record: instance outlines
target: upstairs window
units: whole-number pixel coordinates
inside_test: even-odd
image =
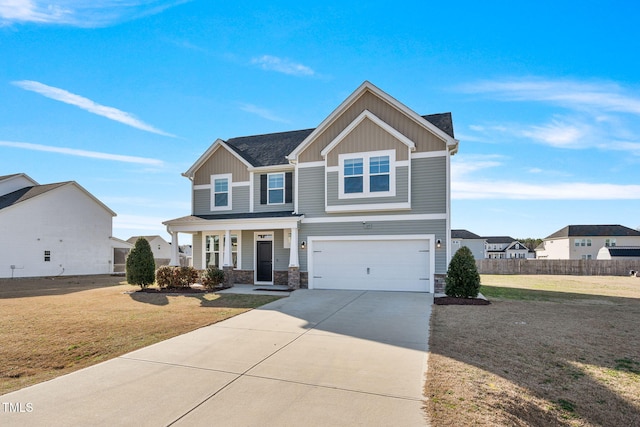
[[[605,247],[615,247],[616,245],[616,239],[606,239],[605,242]]]
[[[232,181],[231,174],[223,174],[219,175],[213,175],[211,178],[211,187],[212,191],[211,204],[211,210],[227,210],[231,209],[231,187]]]
[[[343,154],[339,156],[339,198],[378,197],[395,196],[395,151],[390,150],[375,152],[347,154]]]
[[[271,174],[268,174],[268,204],[284,204],[284,193],[285,189],[284,182],[284,173],[275,173]]]

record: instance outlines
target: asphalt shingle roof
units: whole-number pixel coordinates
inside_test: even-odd
[[[517,240],[509,236],[490,236],[488,237],[483,237],[486,239],[487,243],[491,243],[500,244],[498,243],[505,244],[509,244]]]
[[[475,234],[467,230],[462,229],[454,230],[452,228],[451,233],[451,238],[460,239],[482,239],[482,237]]]
[[[32,186],[23,188],[7,194],[0,197],[0,210],[22,202],[57,188],[72,183],[69,181],[65,182],[51,184]]]
[[[561,229],[545,238],[546,239],[576,237],[597,237],[620,236],[640,236],[640,231],[635,230],[621,225],[570,225]]]
[[[315,129],[307,129],[284,132],[231,138],[224,142],[239,155],[253,166],[258,167],[288,164],[287,156],[309,136]],[[450,136],[454,137],[451,112],[421,116],[425,119]]]

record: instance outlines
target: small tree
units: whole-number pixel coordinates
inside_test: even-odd
[[[445,291],[446,295],[454,297],[470,298],[474,298],[478,296],[480,285],[480,278],[475,261],[471,251],[468,247],[463,246],[455,253],[449,265],[445,282]]]
[[[155,277],[155,263],[149,242],[143,238],[138,238],[133,248],[129,254],[126,261],[126,278],[128,283],[132,285],[138,285],[143,289],[154,283]]]

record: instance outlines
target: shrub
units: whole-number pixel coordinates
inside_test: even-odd
[[[211,266],[203,271],[202,278],[202,283],[205,288],[209,290],[213,290],[221,286],[219,285],[224,282],[224,271],[219,269],[215,266]]]
[[[156,270],[155,275],[156,283],[160,288],[173,287],[173,276],[174,272],[172,267],[168,266],[161,266]]]
[[[480,287],[480,278],[475,261],[471,251],[468,247],[463,246],[455,253],[449,265],[445,282],[445,291],[446,295],[454,297],[473,298],[477,297]]]
[[[186,266],[181,267],[174,267],[173,283],[173,287],[189,287],[198,280],[198,272],[192,267]]]
[[[148,241],[143,238],[138,238],[133,248],[130,252],[126,260],[126,279],[129,284],[139,286],[143,289],[154,283],[155,277],[155,263],[152,251]]]

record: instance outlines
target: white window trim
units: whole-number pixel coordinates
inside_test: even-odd
[[[368,198],[381,197],[394,197],[396,194],[396,171],[395,150],[380,150],[380,151],[340,154],[338,157],[339,162],[338,171],[338,199]],[[389,156],[389,191],[383,192],[370,192],[370,158],[379,156]],[[363,161],[363,193],[344,193],[344,166],[345,160],[354,159],[359,159],[360,157]]]
[[[268,173],[267,176],[267,205],[284,205],[286,202],[286,173],[284,172],[277,172],[273,173]],[[282,175],[282,180],[283,184],[282,189],[282,202],[274,203],[271,202],[270,197],[270,193],[269,180],[272,175]],[[274,190],[280,189],[278,188],[274,188]]]
[[[210,207],[211,211],[223,211],[232,209],[232,191],[233,185],[232,178],[232,174],[228,173],[229,174],[223,174],[211,175],[211,193]],[[215,179],[227,179],[227,185],[228,202],[227,206],[215,206]]]
[[[215,266],[222,270],[224,261],[224,244],[225,232],[204,232],[202,240],[202,265],[205,270],[208,266],[206,264],[206,241],[207,237],[212,236],[218,236],[219,242],[219,248],[217,252],[219,255],[219,265]],[[236,269],[241,269],[241,243],[242,245],[241,238],[242,232],[239,230],[230,230],[230,235],[237,235],[237,267],[233,267]],[[212,254],[216,253],[216,251],[213,251]],[[233,256],[233,250],[232,253]]]

